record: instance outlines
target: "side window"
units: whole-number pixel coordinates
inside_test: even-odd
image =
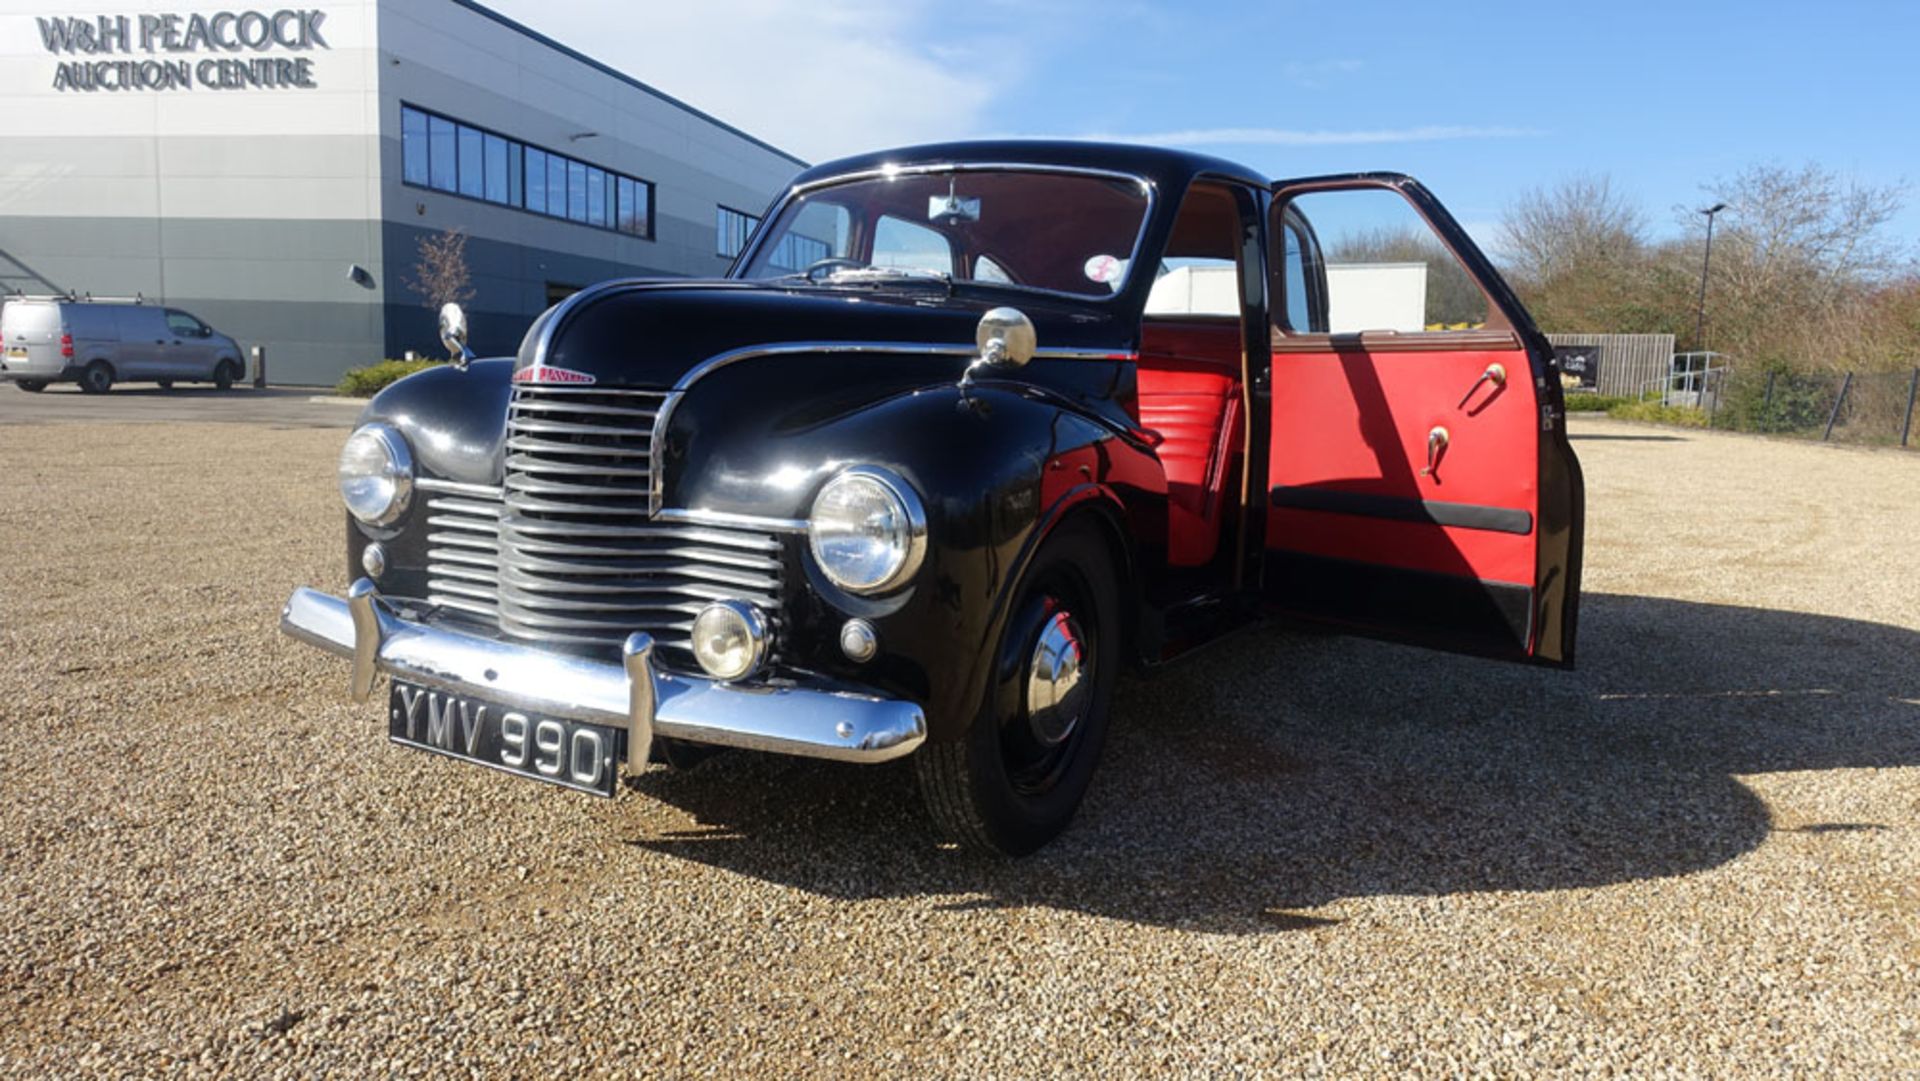
[[[195,317],[182,312],[170,310],[166,312],[166,320],[169,330],[176,335],[185,338],[196,338],[202,336],[203,326]]]
[[[973,280],[1001,284],[1014,284],[1014,280],[1004,267],[991,256],[982,254],[976,258],[971,276]]]
[[[1322,333],[1327,331],[1324,305],[1316,303],[1321,265],[1317,245],[1303,219],[1293,212],[1289,212],[1283,217],[1281,237],[1283,247],[1278,268],[1281,277],[1283,317],[1289,317],[1303,329]]]
[[[1379,330],[1410,334],[1507,328],[1476,280],[1410,202],[1397,192],[1383,189],[1306,192],[1290,201],[1283,238],[1284,312],[1277,312],[1290,332],[1348,334]],[[1318,242],[1324,265],[1326,326],[1316,325],[1311,286],[1310,247],[1299,230],[1300,222]],[[1296,265],[1296,247],[1302,254]]]
[[[880,218],[875,226],[872,256],[868,263],[874,266],[918,269],[950,274],[955,270],[952,246],[946,237],[931,228],[888,215]]]
[[[769,267],[788,273],[802,272],[815,263],[831,257],[847,257],[851,241],[851,216],[844,206],[824,201],[808,203],[798,214],[786,233],[774,246],[768,257]]]
[[[1150,316],[1202,315],[1239,317],[1241,310],[1238,254],[1243,230],[1238,203],[1230,191],[1216,185],[1197,184],[1187,193],[1160,262],[1143,314]]]

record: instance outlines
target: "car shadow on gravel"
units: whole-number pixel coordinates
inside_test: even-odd
[[[1920,633],[1862,621],[1635,596],[1590,594],[1583,601],[1580,669],[1560,672],[1460,658],[1406,647],[1272,629],[1245,634],[1152,679],[1125,681],[1095,788],[1073,829],[1035,857],[1011,862],[940,846],[917,799],[910,763],[865,768],[743,754],[720,757],[688,772],[652,771],[637,783],[645,793],[691,813],[697,829],[632,839],[635,846],[847,901],[918,896],[948,909],[1043,906],[1165,926],[1243,934],[1320,927],[1339,920],[1338,912],[1310,912],[1343,898],[1587,887],[1684,874],[1718,866],[1756,848],[1776,825],[1740,775],[1764,772],[1920,765]],[[1783,823],[1830,844],[1881,823]]]

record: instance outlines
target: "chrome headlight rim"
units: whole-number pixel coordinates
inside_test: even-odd
[[[405,439],[396,428],[383,422],[373,422],[359,426],[353,431],[341,449],[342,462],[357,439],[370,438],[376,440],[385,458],[386,465],[378,474],[361,474],[386,480],[392,484],[393,492],[385,507],[371,514],[363,514],[346,495],[344,475],[338,478],[342,498],[350,514],[358,521],[368,526],[379,527],[391,525],[404,515],[410,505],[415,481],[415,468],[410,450]]]
[[[915,489],[896,473],[878,466],[856,465],[842,469],[821,486],[810,505],[807,523],[808,544],[814,563],[833,586],[858,596],[872,596],[893,591],[911,579],[923,563],[927,546],[927,521],[923,504]],[[873,582],[851,580],[839,572],[822,552],[818,527],[820,502],[835,486],[844,483],[874,483],[892,499],[906,522],[906,534],[893,570]]]
[[[752,679],[765,669],[770,650],[770,636],[766,619],[756,606],[737,599],[723,599],[706,604],[696,615],[690,635],[696,662],[705,674],[720,682],[729,683]],[[711,614],[726,613],[740,620],[749,649],[745,662],[737,671],[722,672],[708,666],[706,657],[699,648],[701,625]]]

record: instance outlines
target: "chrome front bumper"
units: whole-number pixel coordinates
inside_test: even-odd
[[[627,732],[630,767],[644,765],[654,735],[700,743],[871,764],[904,756],[924,742],[927,728],[923,709],[913,703],[823,686],[750,687],[657,671],[652,666],[652,637],[636,633],[627,638],[620,664],[554,653],[403,619],[390,612],[369,580],[360,579],[343,599],[305,588],[297,589],[284,606],[280,628],[288,635],[353,661],[349,687],[356,702],[370,698],[377,674],[542,715],[616,727]]]

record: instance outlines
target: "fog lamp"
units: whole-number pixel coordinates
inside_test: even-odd
[[[695,659],[708,674],[721,681],[736,681],[750,676],[759,670],[765,659],[767,648],[766,621],[753,606],[737,600],[722,600],[708,605],[697,614],[692,627],[692,646]]]

